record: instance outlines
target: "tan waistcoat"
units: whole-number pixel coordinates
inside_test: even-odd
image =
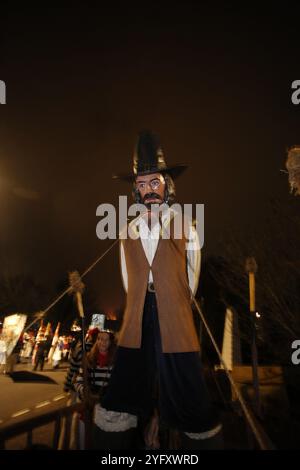
[[[170,223],[170,239],[160,238],[151,268],[153,276],[157,305],[163,352],[168,353],[199,351],[199,342],[196,334],[191,306],[186,263],[185,238],[179,239],[173,238],[173,218]],[[123,242],[128,278],[128,287],[126,307],[118,342],[120,346],[131,348],[141,348],[143,310],[149,275],[150,267],[140,239],[127,238]]]

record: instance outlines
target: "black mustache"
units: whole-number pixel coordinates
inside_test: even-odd
[[[154,193],[148,193],[144,196],[143,200],[143,204],[147,199],[158,198],[159,200],[163,200],[162,199],[158,194]]]

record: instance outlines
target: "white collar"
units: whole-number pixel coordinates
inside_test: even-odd
[[[130,222],[129,227],[136,235],[138,235],[139,229],[140,224],[142,223],[144,227],[147,227],[149,231],[149,229],[148,224],[143,217],[144,216],[140,216],[140,215]],[[178,213],[179,212],[171,207],[168,207],[168,209],[162,212],[162,224],[163,224],[165,228],[170,222]]]

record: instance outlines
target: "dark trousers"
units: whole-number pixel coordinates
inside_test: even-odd
[[[42,371],[44,366],[44,362],[45,358],[44,355],[37,355],[35,359],[35,364],[33,370],[37,370],[37,367],[40,366],[40,370]]]
[[[107,409],[137,414],[141,419],[146,419],[153,413],[154,407],[158,408],[161,420],[169,426],[185,432],[197,433],[207,431],[215,427],[219,422],[216,411],[212,405],[204,379],[199,352],[177,353],[163,353],[162,350],[156,299],[155,294],[147,292],[144,305],[141,349],[135,349],[119,347],[117,352],[115,365],[112,374],[106,393],[102,401],[102,406]]]
[[[120,432],[107,432],[102,430],[94,424],[92,434],[93,445],[93,449],[98,450],[122,450],[129,449],[133,448],[133,446],[135,435],[135,429],[130,429],[126,431]]]

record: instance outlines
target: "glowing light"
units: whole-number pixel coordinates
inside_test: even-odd
[[[110,320],[116,320],[117,318],[115,314],[113,313],[108,313],[106,316],[107,319]]]
[[[256,317],[259,318],[262,316],[257,312],[256,313]]]
[[[13,326],[17,325],[19,318],[19,316],[17,315],[9,315],[11,316],[6,317],[6,325],[9,326]]]

